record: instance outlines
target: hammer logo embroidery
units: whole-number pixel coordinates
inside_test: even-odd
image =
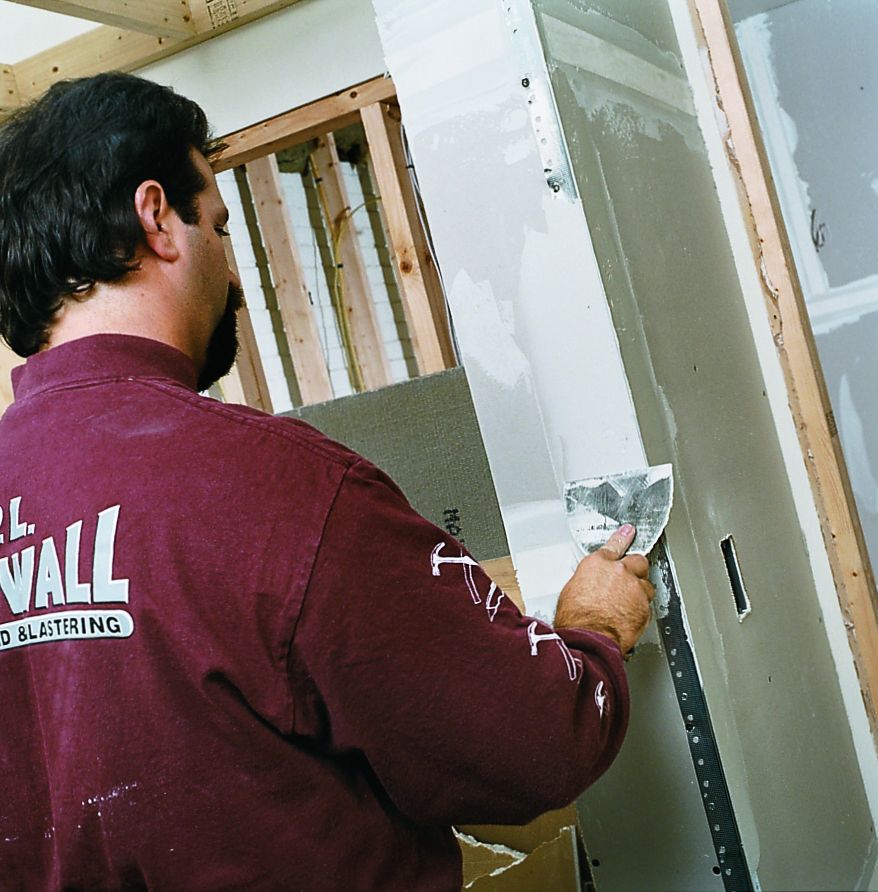
[[[607,696],[604,692],[604,682],[600,681],[597,686],[594,693],[595,704],[597,705],[600,717],[603,719]]]
[[[506,594],[492,581],[486,600],[486,610],[488,614],[490,622],[493,622],[499,609],[500,603]]]
[[[472,568],[479,565],[474,559],[464,554],[454,557],[440,555],[446,542],[439,542],[434,548],[431,554],[431,561],[432,575],[441,576],[440,566],[444,564],[456,564],[463,565],[464,578],[474,604],[479,605],[482,601],[474,581]]]
[[[538,656],[538,645],[543,641],[555,641],[562,653],[567,664],[568,674],[571,681],[575,681],[577,676],[578,666],[573,656],[564,642],[557,633],[539,634],[536,631],[538,623],[535,619],[528,627],[528,636],[530,643],[531,656]]]

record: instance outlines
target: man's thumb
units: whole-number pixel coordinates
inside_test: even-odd
[[[617,561],[623,557],[634,540],[636,531],[634,527],[629,524],[625,524],[614,532],[600,550],[606,553],[607,557]]]

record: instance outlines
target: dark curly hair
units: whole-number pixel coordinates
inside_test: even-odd
[[[81,297],[97,282],[116,282],[137,268],[136,253],[144,238],[132,199],[139,184],[151,178],[161,183],[171,205],[185,223],[198,223],[197,196],[207,185],[192,161],[191,148],[210,158],[221,146],[212,142],[206,117],[199,105],[158,84],[125,73],[110,73],[54,84],[43,97],[15,113],[0,129],[0,336],[21,356],[33,355],[47,340],[51,321],[68,296]]]

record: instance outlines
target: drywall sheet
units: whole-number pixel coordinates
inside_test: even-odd
[[[480,562],[509,555],[499,509],[464,370],[457,368],[376,390],[305,407],[284,413],[304,419],[332,438],[365,456],[389,474],[400,486],[415,509],[465,544]]]
[[[674,462],[677,493],[668,536],[749,865],[765,888],[858,888],[870,863],[873,830],[811,572],[777,438],[709,164],[697,123],[672,81],[682,81],[682,62],[669,9],[664,2],[644,4],[630,0],[535,0],[539,22],[572,163],[619,340],[647,453]],[[732,534],[753,612],[739,623],[719,543]],[[596,64],[590,48],[596,39],[610,45],[603,52],[620,60],[614,71]],[[650,79],[630,75],[645,63],[664,76]]]
[[[519,30],[505,5],[491,0],[412,3],[405,0],[374,0],[388,66],[394,78],[463,359],[489,458],[509,543],[530,608],[551,614],[558,592],[576,564],[575,549],[567,528],[562,493],[564,481],[646,465],[610,318],[590,251],[580,205],[568,195],[573,183],[560,180],[557,192],[548,186],[544,170],[550,163],[563,169],[564,145],[554,145],[549,119],[555,120],[548,79],[525,74],[542,60],[528,3],[518,3],[526,15]],[[544,147],[535,135],[535,125],[547,127]],[[515,44],[513,30],[530,37]]]
[[[878,423],[878,386],[878,307],[854,322],[836,327],[817,336],[818,353],[825,376],[856,503],[873,568],[878,570]],[[878,305],[878,292],[873,298]]]
[[[874,51],[878,37],[878,7],[870,0],[801,0],[741,21],[736,29],[814,332],[872,564],[878,567],[878,428],[873,421],[878,415],[878,354],[874,348],[878,314],[878,134],[874,110],[878,89],[878,60]]]
[[[871,0],[799,0],[766,12],[744,29],[746,33],[761,32],[761,49],[769,58],[779,104],[785,119],[785,135],[806,205],[799,210],[809,235],[810,249],[824,270],[829,288],[837,288],[878,274],[875,246],[878,235],[878,124],[874,115],[878,92],[878,6]]]
[[[576,552],[565,518],[563,482],[625,470],[647,464],[619,351],[583,212],[567,163],[548,79],[530,4],[488,0],[447,0],[417,4],[403,0],[374,0],[389,68],[396,84],[428,218],[510,546],[529,612],[550,614],[557,594],[576,564]],[[671,680],[654,628],[629,666],[636,715],[620,761],[586,794],[589,822],[584,829],[586,843],[597,862],[596,879],[607,888],[722,889],[721,880],[713,874],[714,854]],[[649,846],[644,845],[644,828],[649,828]]]
[[[369,0],[300,0],[291,7],[143,69],[137,73],[169,86],[202,104],[217,134],[227,134],[385,73],[383,56]]]

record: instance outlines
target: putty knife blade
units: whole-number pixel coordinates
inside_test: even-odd
[[[664,465],[632,470],[607,476],[583,479],[565,483],[565,496],[568,525],[575,541],[584,555],[594,552],[604,544],[611,533],[626,522],[636,526],[636,535],[628,553],[647,555],[655,545],[668,521],[673,499],[672,465]]]

